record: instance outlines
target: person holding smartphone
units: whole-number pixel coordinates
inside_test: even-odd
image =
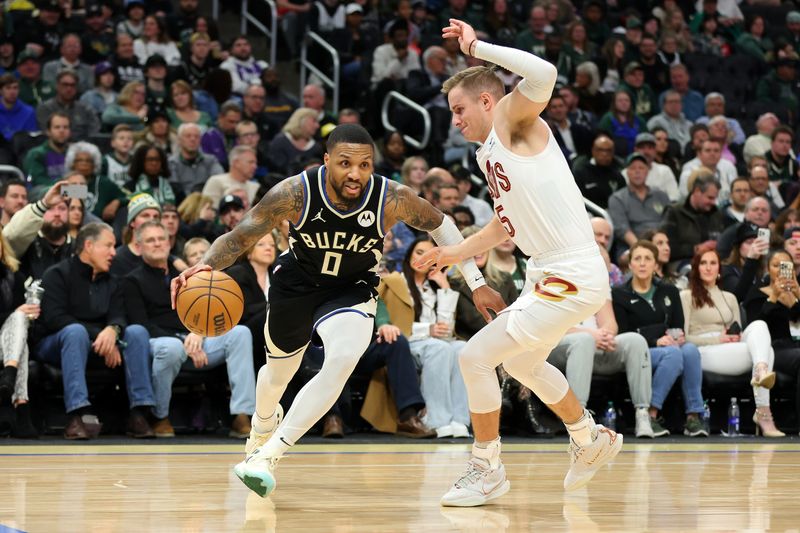
[[[715,249],[694,255],[689,276],[689,288],[680,292],[685,321],[686,338],[700,348],[702,370],[719,374],[737,376],[750,370],[756,408],[754,419],[757,434],[761,433],[766,437],[782,437],[786,435],[776,428],[770,409],[770,389],[774,386],[776,375],[772,370],[775,358],[767,325],[763,320],[754,320],[742,331],[739,304],[734,294],[721,290],[717,283],[720,278],[720,258]]]
[[[800,414],[800,342],[793,338],[790,329],[790,322],[800,319],[800,292],[791,256],[785,250],[776,249],[769,254],[767,260],[767,273],[758,284],[751,289],[743,303],[748,317],[752,320],[762,320],[767,323],[775,355],[773,368],[776,372],[786,374],[794,378],[798,383],[796,387],[796,411]]]

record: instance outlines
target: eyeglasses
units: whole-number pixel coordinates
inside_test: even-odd
[[[259,135],[258,132],[244,132],[239,135],[239,137],[254,137]]]
[[[74,160],[75,163],[92,163],[94,162],[93,158],[89,157],[75,157]]]
[[[250,94],[252,95],[245,95],[246,98],[251,98],[255,99],[264,100],[265,98],[265,96],[261,95],[254,95]]]

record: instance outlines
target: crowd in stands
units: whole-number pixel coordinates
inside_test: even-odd
[[[603,2],[595,0],[278,0],[280,66],[255,56],[249,35],[221,38],[216,23],[194,0],[38,0],[6,3],[0,39],[0,164],[18,167],[25,179],[7,175],[0,185],[0,353],[0,411],[12,405],[10,422],[0,415],[0,433],[31,439],[47,429],[41,422],[42,398],[29,398],[29,363],[60,369],[63,386],[63,434],[66,439],[94,439],[102,429],[86,368],[123,366],[129,409],[125,432],[136,438],[175,436],[170,410],[174,382],[182,374],[225,366],[230,393],[228,429],[231,437],[247,437],[255,404],[255,380],[265,356],[263,331],[272,264],[289,247],[288,220],[263,238],[228,271],[243,289],[246,309],[239,325],[219,338],[203,338],[187,331],[170,308],[168,280],[199,261],[214,240],[234,228],[271,187],[286,177],[322,164],[326,138],[339,123],[361,123],[374,134],[376,173],[406,185],[451,217],[467,237],[494,217],[471,146],[452,125],[442,84],[449,76],[479,62],[461,54],[456,41],[441,41],[441,29],[451,17],[472,23],[481,39],[535,53],[558,66],[557,87],[543,115],[595,216],[590,222],[607,264],[611,289],[608,303],[591,319],[575,326],[550,355],[585,406],[612,393],[591,388],[597,377],[625,374],[637,437],[661,437],[677,427],[663,415],[672,393],[682,402],[681,432],[693,437],[709,435],[701,419],[716,378],[727,375],[741,389],[752,388],[755,427],[766,436],[777,436],[800,416],[800,171],[796,149],[800,97],[800,10],[777,0],[668,0]],[[458,272],[428,272],[413,268],[411,259],[435,244],[426,236],[400,222],[386,234],[375,339],[354,373],[369,382],[360,415],[375,429],[416,438],[469,437],[469,415],[458,360],[460,349],[484,325]],[[282,76],[297,65],[306,32],[315,31],[338,50],[341,72],[339,113],[331,114],[330,92],[312,80],[295,99],[282,88]],[[504,426],[530,434],[553,435],[545,406],[500,367]],[[510,304],[524,288],[526,263],[509,240],[475,260],[488,281]],[[422,134],[422,122],[400,104],[388,111],[397,131],[385,131],[380,119],[381,103],[390,91],[400,91],[429,112],[431,140],[420,150],[407,140]],[[342,437],[349,427],[352,396],[347,388],[320,426],[325,437]],[[305,355],[300,377],[311,377],[325,354],[313,347]],[[309,47],[309,58],[330,74],[325,57]],[[496,73],[510,90],[519,78],[499,68]],[[774,386],[787,401],[773,414]]]

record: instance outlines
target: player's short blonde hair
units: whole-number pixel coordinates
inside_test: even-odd
[[[457,87],[461,87],[466,91],[473,93],[477,95],[484,92],[491,94],[496,100],[500,100],[505,94],[505,87],[502,82],[495,73],[493,68],[484,66],[474,66],[457,73],[444,82],[442,89],[442,93],[446,95],[452,90]]]

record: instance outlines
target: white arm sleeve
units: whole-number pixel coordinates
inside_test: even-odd
[[[474,51],[475,57],[501,66],[524,77],[517,88],[521,93],[533,102],[546,102],[550,100],[554,89],[558,73],[556,67],[550,63],[530,53],[515,49],[491,44],[477,40]]]
[[[460,232],[453,222],[446,216],[444,215],[442,223],[439,227],[431,231],[430,234],[439,246],[444,246],[456,245],[464,240]],[[472,291],[486,284],[483,276],[472,258],[470,258],[457,265],[469,287]]]

